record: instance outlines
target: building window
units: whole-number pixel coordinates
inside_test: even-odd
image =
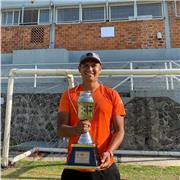
[[[14,25],[18,25],[20,20],[20,12],[18,11],[14,11]]]
[[[6,11],[2,12],[2,17],[1,15],[2,20],[1,18],[2,25],[10,25],[8,26],[14,25],[18,25],[20,20],[20,11],[16,11],[14,10],[12,11]]]
[[[116,6],[110,6],[110,18],[113,22],[113,20],[130,19],[128,18],[134,16],[134,8],[133,3],[132,5],[128,5]]]
[[[23,17],[23,23],[21,24],[26,25],[41,24],[46,24],[50,22],[50,10],[48,9],[30,9],[32,10],[28,9],[28,10],[25,9],[23,13],[22,11]]]
[[[79,21],[79,8],[61,8],[63,9],[58,9],[57,12],[57,22],[75,22]]]
[[[175,16],[179,18],[180,16],[180,1],[176,0],[174,1],[175,15]]]
[[[85,7],[83,8],[82,9],[82,20],[85,21],[105,21],[105,8],[103,7]]]
[[[157,18],[162,17],[162,8],[161,3],[152,3],[150,4],[137,4],[137,16],[152,16],[150,17]]]
[[[29,25],[33,24],[37,24],[38,22],[38,10],[24,10],[23,23],[24,24]]]
[[[49,9],[40,9],[40,14],[39,23],[42,24],[49,23],[50,21],[50,13]]]

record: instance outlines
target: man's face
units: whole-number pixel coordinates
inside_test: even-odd
[[[79,66],[79,72],[81,73],[82,79],[88,81],[92,81],[97,80],[99,75],[101,71],[101,65],[98,63],[94,61],[90,61],[86,60],[86,62],[85,62]]]

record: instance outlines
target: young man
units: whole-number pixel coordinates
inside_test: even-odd
[[[100,170],[94,171],[84,171],[80,170],[64,169],[62,175],[61,180],[75,179],[98,180],[119,180],[120,176],[119,172],[115,164],[113,156],[113,151],[119,147],[123,140],[124,136],[124,119],[125,113],[124,106],[120,97],[118,93],[114,90],[101,84],[98,80],[100,74],[102,69],[102,65],[101,61],[99,57],[96,53],[91,52],[87,53],[80,58],[79,68],[78,68],[82,78],[82,84],[79,85],[71,89],[65,91],[62,96],[58,110],[59,114],[58,121],[58,135],[61,136],[70,138],[69,140],[67,161],[69,160],[71,149],[71,144],[76,144],[81,134],[89,131],[93,140],[97,147],[97,151],[100,159]],[[81,91],[90,91],[93,97],[94,103],[94,114],[92,120],[79,121],[77,114],[77,102],[80,92]]]

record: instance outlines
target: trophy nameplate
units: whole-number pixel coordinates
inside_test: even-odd
[[[96,145],[94,144],[84,145],[86,144],[72,144],[72,150],[70,156],[70,158],[65,168],[74,169],[98,169],[98,164],[96,152]]]

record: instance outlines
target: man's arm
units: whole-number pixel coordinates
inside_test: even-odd
[[[90,129],[90,122],[88,120],[80,121],[78,122],[76,126],[72,127],[74,126],[69,125],[69,113],[67,112],[59,112],[58,114],[57,131],[58,136],[63,137],[67,137],[76,136],[89,131]]]
[[[67,124],[69,124],[69,113],[65,112],[59,112],[58,115],[57,130],[57,132],[58,136],[63,137],[70,137],[76,135],[76,133],[75,128]]]
[[[121,144],[123,140],[125,132],[124,127],[124,117],[120,116],[114,116],[113,120],[113,124],[114,130],[112,138],[110,143],[107,149],[108,151],[112,152],[118,148]]]
[[[110,161],[112,154],[113,156],[113,151],[117,149],[121,144],[123,140],[125,132],[124,127],[124,117],[118,116],[114,116],[113,119],[113,124],[114,130],[112,138],[110,143],[107,148],[106,152],[103,153],[103,158],[102,156],[101,163],[102,163],[100,167],[101,169],[105,168],[109,167],[109,166],[111,162],[111,159]]]

